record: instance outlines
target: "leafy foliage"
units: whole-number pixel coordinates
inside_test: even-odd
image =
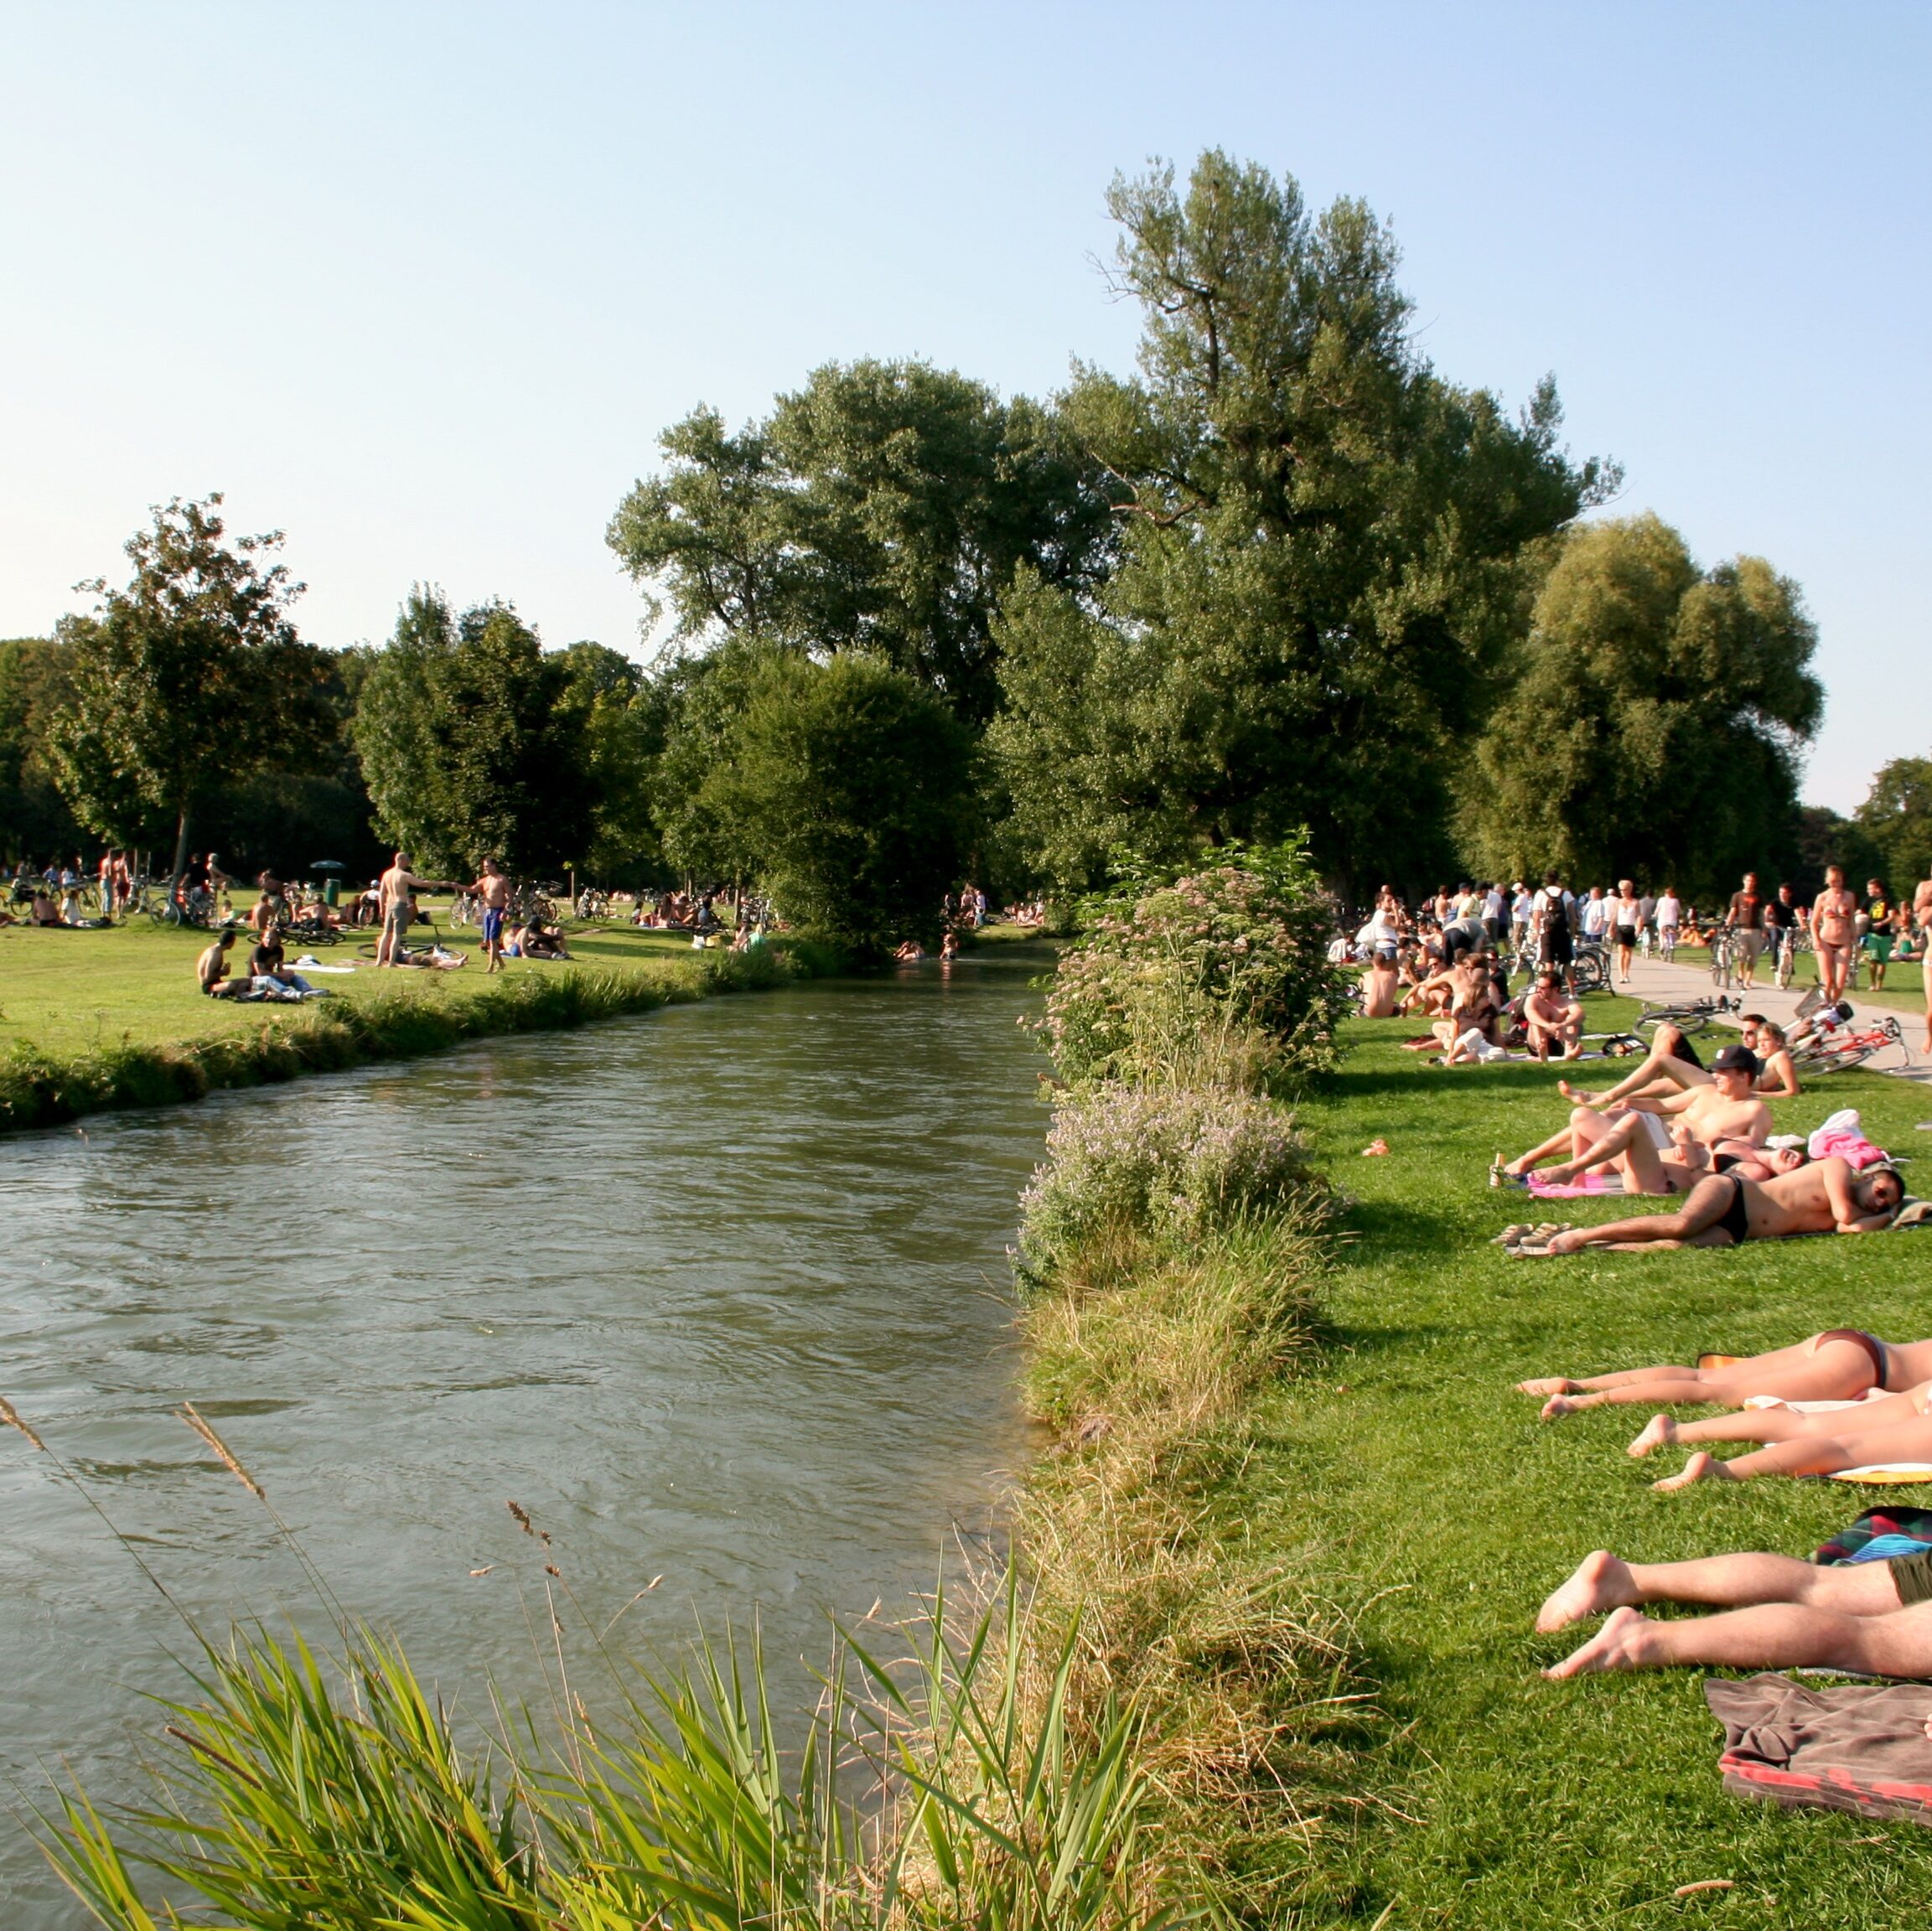
[[[544,874],[588,861],[601,840],[615,844],[636,833],[632,787],[640,781],[644,746],[629,732],[636,673],[618,654],[583,644],[563,654],[544,654],[536,634],[507,604],[479,604],[456,618],[438,593],[418,587],[406,603],[390,645],[370,665],[361,685],[354,731],[379,827],[422,865],[444,871],[475,866],[494,855],[514,874]]]
[[[778,396],[771,416],[733,436],[715,410],[700,409],[662,435],[666,474],[635,486],[614,517],[608,539],[635,578],[665,588],[682,642],[748,634],[815,652],[863,650],[881,655],[942,696],[961,717],[983,722],[996,702],[991,616],[997,595],[1022,563],[1053,583],[1085,584],[1105,560],[1111,534],[1106,494],[1095,472],[1051,412],[1021,397],[1004,404],[986,386],[921,363],[863,360],[816,370],[800,391]]]
[[[1225,1069],[1236,1083],[1289,1088],[1335,1063],[1337,1028],[1349,1002],[1347,978],[1327,959],[1334,910],[1299,844],[1260,851],[1233,846],[1213,863],[1164,884],[1134,870],[1114,895],[1088,901],[1082,940],[1063,951],[1048,995],[1041,1030],[1062,1077],[1073,1083],[1115,1078],[1137,1083],[1199,1079]]]
[[[876,956],[909,933],[936,933],[941,898],[956,881],[973,818],[976,754],[971,731],[910,676],[871,655],[844,653],[824,663],[788,655],[767,659],[749,675],[743,707],[729,726],[723,757],[698,788],[697,808],[713,824],[727,827],[748,867],[772,895],[782,917],[804,936],[844,946],[860,957]]]
[[[1679,535],[1651,515],[1581,528],[1569,538],[1541,590],[1516,679],[1478,744],[1462,807],[1465,842],[1481,868],[1501,876],[1555,865],[1580,877],[1652,876],[1660,857],[1674,868],[1678,887],[1696,895],[1727,889],[1744,870],[1765,866],[1769,842],[1786,842],[1796,809],[1796,751],[1821,718],[1824,692],[1810,669],[1816,638],[1795,586],[1760,558],[1744,557],[1700,572]]]
[[[1887,880],[1896,894],[1909,894],[1916,883],[1932,876],[1932,758],[1893,759],[1877,772],[1869,794],[1857,811],[1857,826],[1882,853],[1882,869],[1875,874]]]
[[[1525,551],[1562,526],[1614,480],[1599,464],[1572,469],[1556,446],[1561,411],[1547,381],[1515,422],[1492,396],[1453,388],[1413,352],[1389,235],[1360,203],[1344,201],[1312,218],[1294,182],[1206,153],[1182,196],[1168,167],[1112,188],[1109,207],[1121,227],[1116,281],[1145,314],[1137,378],[1083,370],[1062,407],[1073,432],[1116,479],[1122,529],[1121,567],[1093,595],[1022,573],[996,625],[1007,711],[992,733],[1023,842],[1063,888],[1091,883],[1117,844],[1174,862],[1230,836],[1276,840],[1306,826],[1323,873],[1347,882],[1444,849],[1443,804],[1459,738],[1480,722],[1499,666],[1523,622]]]
[[[135,533],[125,547],[135,570],[125,589],[111,589],[103,578],[81,586],[101,599],[94,615],[63,619],[58,634],[70,646],[69,694],[52,720],[47,739],[62,789],[78,819],[101,834],[132,843],[164,815],[176,823],[179,867],[194,800],[221,782],[273,768],[298,770],[320,756],[334,733],[323,691],[327,670],[321,654],[301,640],[288,611],[303,590],[281,562],[263,563],[282,541],[279,532],[227,542],[217,494],[202,501],[175,500],[154,510],[153,528]]]

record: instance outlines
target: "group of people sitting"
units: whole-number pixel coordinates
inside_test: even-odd
[[[1520,1051],[1541,1060],[1575,1058],[1581,1051],[1584,1011],[1554,968],[1541,971],[1521,993],[1512,996],[1502,961],[1484,944],[1458,951],[1449,965],[1432,970],[1414,957],[1373,955],[1360,976],[1360,992],[1363,1017],[1376,1018],[1419,1013],[1431,1021],[1430,1034],[1413,1043],[1425,1050],[1432,1043],[1440,1048],[1443,1064],[1489,1063]]]
[[[1544,1603],[1536,1627],[1546,1633],[1608,1612],[1599,1632],[1546,1674],[1552,1677],[1685,1664],[1763,1669],[1822,1668],[1905,1678],[1932,1677],[1932,1545],[1834,1566],[1768,1552],[1737,1553],[1659,1565],[1630,1564],[1606,1550],[1594,1550]],[[1634,1457],[1681,1444],[1695,1447],[1683,1470],[1654,1484],[1666,1492],[1703,1482],[1932,1468],[1932,1340],[1892,1345],[1862,1330],[1836,1328],[1755,1358],[1707,1357],[1696,1366],[1660,1365],[1577,1380],[1559,1377],[1522,1382],[1521,1392],[1544,1398],[1543,1417],[1551,1421],[1608,1404],[1641,1404],[1658,1411],[1629,1446]],[[1653,1622],[1639,1611],[1654,1602],[1683,1603],[1724,1612],[1697,1619]],[[1712,1419],[1680,1423],[1667,1410],[1683,1404],[1715,1405],[1732,1412]],[[1732,1441],[1758,1445],[1729,1460],[1715,1458],[1702,1444]]]
[[[329,996],[325,989],[314,986],[300,973],[289,968],[279,927],[271,920],[262,925],[248,956],[246,973],[230,976],[230,953],[239,934],[233,926],[221,929],[196,960],[196,978],[205,997],[236,1000],[294,1002]]]

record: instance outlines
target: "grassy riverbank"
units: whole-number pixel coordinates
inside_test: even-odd
[[[1510,1385],[1529,1373],[1577,1372],[1769,1347],[1841,1323],[1908,1338],[1927,1332],[1922,1279],[1932,1255],[1919,1235],[1803,1241],[1732,1251],[1511,1262],[1486,1240],[1510,1219],[1615,1218],[1617,1203],[1564,1203],[1536,1211],[1484,1183],[1490,1155],[1521,1147],[1562,1121],[1554,1073],[1528,1067],[1435,1071],[1399,1050],[1402,1022],[1355,1027],[1356,1049],[1328,1093],[1299,1110],[1324,1165],[1358,1199],[1325,1289],[1329,1327],[1321,1372],[1271,1385],[1254,1416],[1254,1452],[1241,1472],[1254,1559],[1294,1565],[1345,1612],[1381,1711],[1380,1740],[1359,1760],[1360,1805],[1329,1810],[1307,1897],[1313,1922],[1513,1928],[1696,1923],[1888,1928],[1916,1915],[1932,1872],[1932,1838],[1911,1826],[1748,1805],[1722,1793],[1698,1671],[1549,1685],[1536,1674],[1577,1639],[1531,1633],[1539,1601],[1593,1547],[1660,1561],[1742,1547],[1804,1554],[1861,1511],[1861,1492],[1828,1483],[1770,1483],[1658,1496],[1647,1484],[1660,1470],[1623,1452],[1644,1416],[1612,1409],[1547,1427]],[[1906,1156],[1932,1150],[1914,1126],[1932,1116],[1932,1094],[1898,1079],[1839,1074],[1779,1108],[1779,1127],[1807,1130],[1837,1105],[1858,1105],[1876,1137]],[[1674,1899],[1676,1886],[1728,1877],[1736,1889]],[[1359,1157],[1380,1135],[1388,1158]]]
[[[831,963],[798,948],[743,955],[693,950],[687,937],[614,926],[572,934],[572,961],[509,961],[501,975],[486,977],[472,934],[457,939],[471,960],[460,971],[377,971],[351,940],[319,956],[355,971],[313,976],[334,997],[298,1006],[235,1003],[204,998],[194,982],[193,963],[207,935],[142,924],[96,931],[11,928],[0,932],[0,1131],[44,1126],[108,1109],[193,1100],[207,1092],[432,1052],[484,1036],[570,1027],[723,991],[774,984]]]

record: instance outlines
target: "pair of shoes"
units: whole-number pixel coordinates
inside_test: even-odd
[[[1570,1230],[1573,1223],[1545,1223],[1523,1230],[1514,1241],[1503,1243],[1506,1257],[1543,1257],[1548,1255],[1550,1241],[1558,1234]]]

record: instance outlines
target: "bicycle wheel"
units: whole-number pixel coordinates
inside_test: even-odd
[[[1607,989],[1608,982],[1608,966],[1603,955],[1595,953],[1584,953],[1578,955],[1574,963],[1574,981],[1577,992],[1580,995],[1601,991]]]
[[[1794,1064],[1801,1074],[1821,1075],[1852,1069],[1862,1064],[1878,1051],[1873,1044],[1849,1044],[1802,1048],[1794,1055]]]

